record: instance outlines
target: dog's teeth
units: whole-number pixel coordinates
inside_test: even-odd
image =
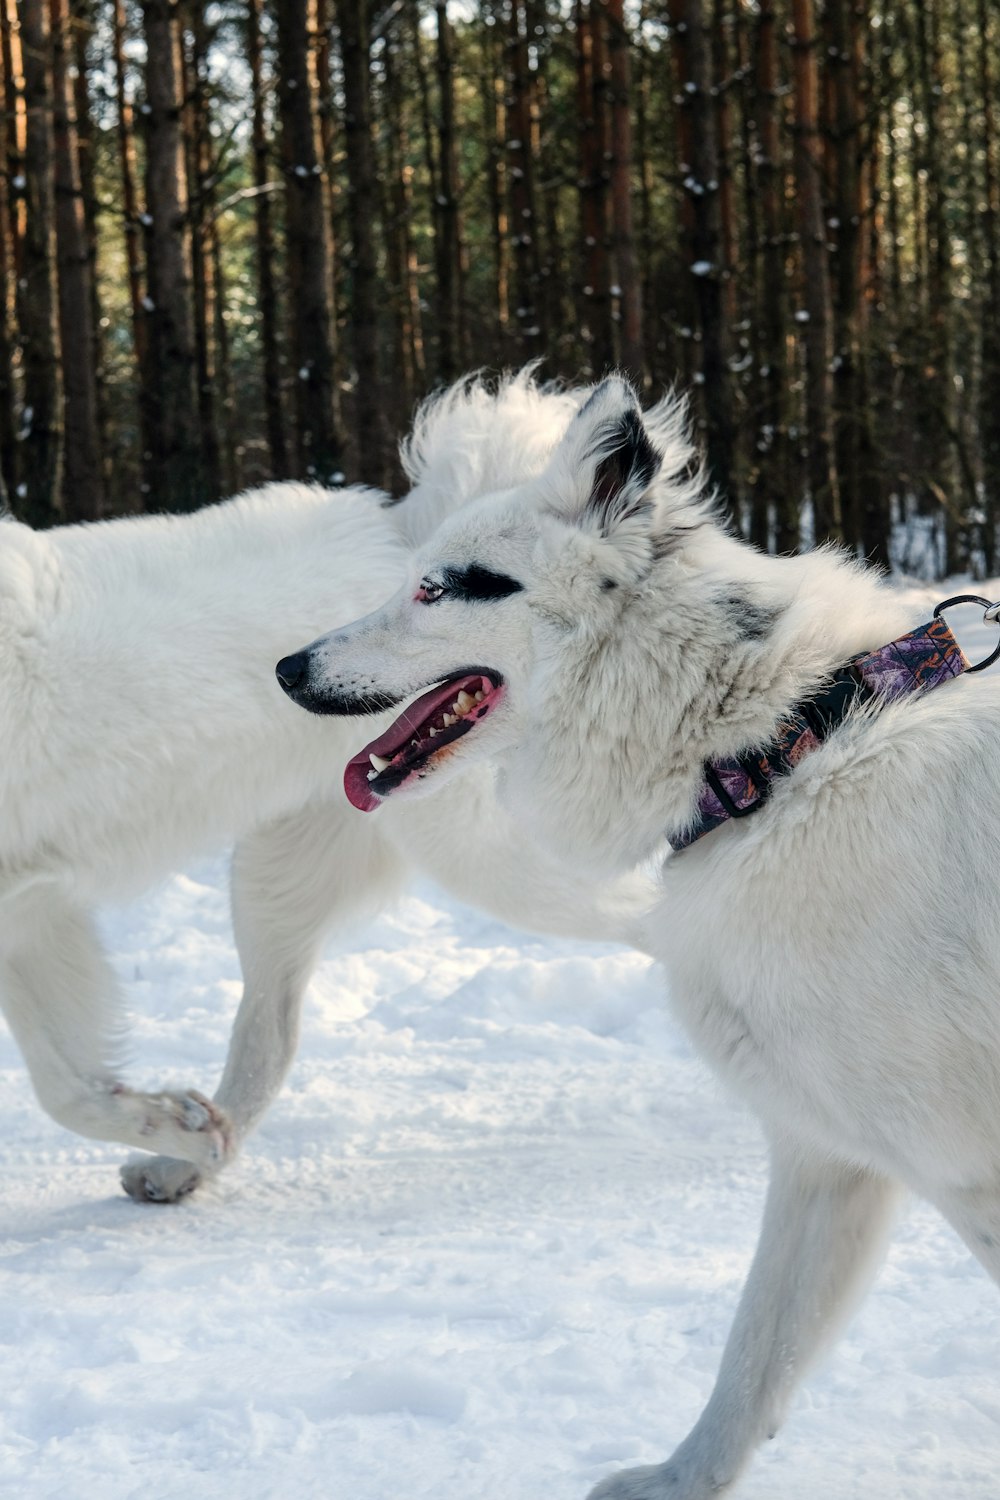
[[[441,732],[437,727],[432,726],[429,731],[430,737],[435,737]]]
[[[458,695],[456,701],[456,706],[464,713],[474,706],[475,699],[470,694],[463,690]]]
[[[474,698],[474,702],[478,704],[484,700],[485,696],[483,691],[480,690],[475,693]]]
[[[390,764],[390,760],[374,753],[370,753],[370,762],[376,775],[388,768]]]
[[[456,723],[457,721],[456,717],[445,712],[443,719],[445,727],[449,727]]]
[[[370,782],[377,778],[379,772],[373,769],[367,773],[367,780]]]

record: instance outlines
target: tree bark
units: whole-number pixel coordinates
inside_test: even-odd
[[[540,270],[534,166],[531,148],[531,111],[526,9],[524,0],[510,0],[506,52],[506,151],[507,177],[510,196],[510,229],[513,251],[515,309],[514,324],[518,358],[523,361],[544,353],[545,333],[542,322],[543,310],[540,293]]]
[[[275,0],[278,62],[278,101],[285,182],[286,283],[290,332],[289,343],[294,372],[296,422],[297,474],[327,484],[343,479],[341,440],[334,415],[334,333],[330,302],[329,245],[311,83],[309,17],[312,8],[299,0]]]
[[[209,494],[217,497],[222,491],[221,453],[217,415],[215,341],[218,292],[212,255],[212,217],[214,205],[213,155],[209,131],[209,111],[207,65],[208,36],[205,15],[205,0],[186,0],[187,28],[184,49],[185,142],[191,253],[197,401],[204,478]]]
[[[142,509],[148,504],[148,485],[145,477],[151,459],[150,404],[152,393],[149,378],[149,337],[148,316],[145,306],[144,275],[141,252],[142,229],[138,204],[134,112],[128,89],[125,54],[126,16],[124,0],[114,0],[112,16],[112,38],[116,107],[116,139],[121,197],[121,217],[128,281],[134,366],[132,388],[135,392],[139,432],[139,457],[141,474],[140,493],[133,504]]]
[[[621,363],[625,370],[641,383],[644,375],[643,316],[642,286],[635,249],[632,195],[632,150],[630,42],[624,15],[624,0],[607,0],[612,107],[612,207],[613,241],[621,314],[620,337]]]
[[[988,0],[977,0],[977,28],[979,32],[979,92],[982,114],[983,190],[981,216],[981,231],[986,265],[981,324],[981,379],[979,424],[982,458],[984,508],[983,544],[987,577],[993,575],[997,565],[997,526],[1000,515],[1000,323],[1000,184],[1000,166],[997,159],[997,130],[993,104],[996,81],[990,66]]]
[[[701,340],[701,366],[699,382],[703,392],[706,459],[710,478],[727,500],[735,506],[734,436],[722,296],[720,181],[711,48],[702,0],[669,0],[672,25],[684,27],[685,44],[679,108],[689,118],[689,170],[683,184],[690,203],[691,225],[689,274],[693,277]]]
[[[50,0],[53,70],[55,219],[58,275],[58,303],[64,406],[63,517],[68,521],[97,519],[104,510],[103,467],[98,422],[92,265],[84,211],[74,91],[68,64],[70,15],[67,0]]]
[[[862,181],[860,170],[860,64],[855,40],[852,0],[829,0],[830,45],[826,55],[832,80],[832,107],[830,157],[835,166],[833,186],[834,248],[834,446],[843,533],[847,541],[860,547],[869,560],[890,567],[888,521],[880,503],[880,487],[868,461],[872,449],[866,355],[862,342],[863,289]]]
[[[769,507],[774,506],[776,552],[792,552],[799,546],[799,496],[792,491],[787,460],[787,422],[786,407],[788,380],[786,348],[787,308],[785,277],[784,172],[779,115],[781,88],[778,65],[777,22],[774,0],[760,0],[755,37],[757,153],[756,162],[757,192],[762,240],[759,307],[755,508],[758,518],[753,539],[766,547]]]
[[[577,65],[577,119],[578,127],[580,230],[582,245],[581,295],[580,300],[581,332],[588,372],[596,379],[615,364],[614,329],[612,320],[610,267],[608,254],[607,179],[604,148],[608,133],[599,116],[606,103],[606,86],[600,12],[587,0],[576,0]]]
[[[416,255],[411,230],[412,212],[412,168],[407,160],[408,137],[404,90],[396,41],[390,33],[385,40],[384,64],[386,91],[386,154],[388,167],[386,248],[393,307],[395,366],[402,378],[395,388],[394,410],[400,430],[405,425],[419,390],[423,388],[425,366]]]
[[[269,153],[269,123],[265,101],[263,46],[261,27],[263,0],[249,0],[247,19],[247,48],[251,74],[252,108],[251,152],[254,190],[254,232],[257,280],[257,303],[260,316],[262,396],[271,477],[281,479],[291,474],[282,397],[279,337],[280,315],[277,278],[275,274],[276,252],[273,226],[271,165]]]
[[[383,485],[387,479],[390,458],[380,366],[378,315],[378,275],[374,233],[377,211],[371,104],[370,25],[367,0],[337,0],[343,74],[345,150],[348,174],[348,220],[351,242],[348,264],[351,276],[350,320],[355,370],[354,420],[358,436],[358,467],[360,477],[369,484]]]
[[[57,304],[55,218],[53,183],[54,147],[50,57],[51,39],[47,0],[20,0],[19,11],[23,67],[26,134],[24,143],[25,215],[22,264],[18,284],[18,319],[23,351],[23,401],[21,440],[21,475],[17,497],[18,513],[33,526],[48,526],[57,520],[61,473],[62,413],[56,316]]]
[[[832,462],[830,419],[832,399],[830,372],[831,355],[830,338],[831,300],[826,232],[821,189],[818,128],[818,78],[816,60],[817,37],[812,0],[792,0],[794,67],[795,147],[794,159],[795,197],[802,260],[803,304],[795,316],[804,327],[806,393],[807,475],[813,510],[814,539],[818,543],[840,536],[839,507]]]
[[[461,257],[455,140],[454,64],[452,34],[445,0],[436,0],[436,68],[438,80],[438,154],[439,175],[435,209],[435,260],[438,311],[439,373],[442,380],[449,383],[455,379],[464,358],[461,295]]]
[[[146,405],[149,445],[145,484],[152,509],[186,511],[217,497],[205,483],[199,434],[188,212],[181,134],[182,80],[177,33],[170,0],[142,0],[147,53],[145,118],[146,134],[146,210],[143,218],[147,266],[147,293],[144,305],[147,320],[149,359],[146,375]]]
[[[20,175],[18,136],[18,108],[24,108],[20,85],[20,59],[18,51],[18,71],[15,75],[12,29],[7,0],[0,0],[0,59],[3,87],[0,115],[0,164],[6,170],[7,180],[0,191],[0,511],[16,502],[19,479],[19,460],[16,423],[17,393],[14,364],[16,290],[20,240],[16,182]]]

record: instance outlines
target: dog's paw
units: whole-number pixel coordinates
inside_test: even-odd
[[[634,1468],[613,1474],[598,1484],[588,1495],[587,1500],[715,1500],[719,1496],[729,1492],[730,1486],[726,1483],[719,1484],[709,1477],[684,1474],[680,1468],[669,1462],[664,1464]]]
[[[202,1171],[192,1162],[168,1157],[138,1157],[130,1160],[120,1170],[120,1179],[125,1192],[137,1202],[167,1204],[176,1202],[192,1193],[204,1179]]]
[[[167,1091],[155,1094],[141,1093],[119,1084],[111,1089],[112,1097],[128,1123],[122,1136],[132,1144],[148,1148],[211,1171],[218,1170],[233,1155],[235,1148],[235,1133],[227,1115],[219,1106],[195,1090]]]

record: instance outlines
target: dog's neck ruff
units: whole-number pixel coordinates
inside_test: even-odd
[[[818,748],[858,705],[873,701],[878,707],[935,687],[973,669],[944,619],[936,613],[932,620],[887,645],[856,657],[833,675],[827,688],[796,706],[778,726],[773,739],[764,747],[707,762],[692,824],[679,833],[668,835],[672,848],[678,853],[729,819],[745,817],[765,806],[777,779],[791,772],[804,756]]]

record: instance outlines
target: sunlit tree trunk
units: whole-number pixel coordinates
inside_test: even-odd
[[[265,77],[261,24],[263,0],[248,0],[247,48],[251,74],[252,104],[252,129],[251,144],[254,193],[254,217],[257,300],[260,317],[262,396],[271,476],[281,479],[289,475],[290,466],[282,397],[279,337],[280,318],[272,199],[272,169],[269,144],[269,121],[265,98]]]
[[[23,405],[20,438],[21,474],[17,500],[18,514],[32,525],[45,526],[57,520],[61,467],[62,419],[57,332],[56,249],[53,180],[54,152],[50,57],[51,39],[47,0],[20,0],[19,13],[23,68],[26,131],[23,156],[25,209],[22,260],[18,281],[18,321],[23,353]]]
[[[462,361],[461,266],[455,135],[454,65],[452,35],[445,0],[435,0],[436,41],[435,54],[438,85],[438,179],[436,201],[434,249],[439,349],[439,371],[442,379],[450,383],[456,376]]]
[[[805,358],[807,443],[807,476],[812,504],[815,541],[820,542],[840,535],[839,509],[833,471],[831,443],[831,300],[826,230],[821,190],[818,121],[818,79],[816,57],[817,37],[812,0],[792,0],[794,77],[795,145],[794,162],[795,202],[802,258],[802,295],[796,317],[802,323]]]
[[[380,366],[378,317],[378,274],[375,240],[377,209],[370,89],[371,81],[368,0],[337,0],[344,88],[344,130],[348,180],[348,219],[351,241],[348,263],[351,279],[350,324],[355,371],[354,420],[357,433],[358,475],[365,481],[379,486],[386,482],[390,458]]]
[[[773,505],[775,521],[775,543],[778,553],[794,551],[799,545],[799,496],[793,492],[787,464],[787,299],[785,281],[784,166],[779,112],[782,89],[778,60],[777,18],[774,0],[760,0],[755,33],[755,68],[757,141],[756,178],[761,240],[757,396],[756,456],[755,540],[766,545],[768,510]]]
[[[67,521],[97,519],[104,509],[103,471],[98,422],[92,266],[84,210],[73,83],[70,73],[70,18],[67,0],[50,0],[54,111],[54,172],[59,326],[64,404],[63,516]]]
[[[2,73],[2,94],[0,98],[0,165],[6,169],[7,180],[0,190],[0,507],[18,505],[19,461],[16,414],[18,397],[14,366],[16,289],[21,235],[18,223],[18,190],[14,185],[21,177],[18,110],[23,108],[19,71],[15,73],[11,18],[8,7],[14,0],[0,0],[0,69]]]
[[[330,302],[329,229],[325,209],[311,80],[309,23],[313,9],[301,0],[275,0],[278,64],[278,104],[285,189],[286,268],[287,309],[296,417],[296,475],[327,483],[342,474],[341,441],[334,410],[334,332]]]
[[[186,0],[188,26],[184,49],[185,83],[185,141],[192,265],[192,282],[196,365],[196,382],[202,461],[206,486],[210,495],[219,496],[222,490],[221,454],[217,413],[217,376],[215,339],[218,295],[212,251],[212,216],[214,208],[214,161],[209,129],[208,66],[205,0]]]
[[[544,352],[543,310],[540,293],[540,271],[534,167],[531,149],[531,90],[524,0],[510,0],[506,50],[506,163],[510,202],[510,231],[513,248],[514,324],[518,358],[524,360]]]
[[[723,309],[720,181],[711,44],[702,0],[670,0],[670,14],[673,27],[684,26],[685,48],[678,60],[683,69],[679,109],[688,116],[689,161],[684,186],[690,202],[691,225],[689,275],[693,278],[701,341],[701,382],[704,405],[704,438],[709,475],[726,499],[735,503],[734,436]]]
[[[204,482],[196,390],[196,363],[187,196],[180,124],[183,78],[173,11],[169,0],[142,0],[147,53],[144,119],[146,132],[146,209],[143,217],[147,266],[147,298],[144,303],[148,325],[147,411],[149,448],[146,479],[148,497],[153,509],[190,510],[216,497]]]
[[[983,192],[981,214],[981,229],[986,263],[983,296],[981,359],[982,365],[979,422],[982,458],[985,523],[983,529],[986,572],[992,576],[997,566],[997,525],[1000,514],[1000,200],[1000,166],[998,162],[997,131],[994,101],[997,78],[991,67],[990,39],[996,45],[1000,38],[1000,30],[995,13],[991,32],[987,0],[977,0],[977,26],[980,36],[978,77],[982,119]]]
[[[633,222],[632,171],[633,163],[631,113],[632,102],[630,44],[624,13],[624,0],[607,0],[612,108],[612,208],[613,242],[621,315],[620,337],[621,365],[641,382],[644,372],[642,284],[636,255]]]

